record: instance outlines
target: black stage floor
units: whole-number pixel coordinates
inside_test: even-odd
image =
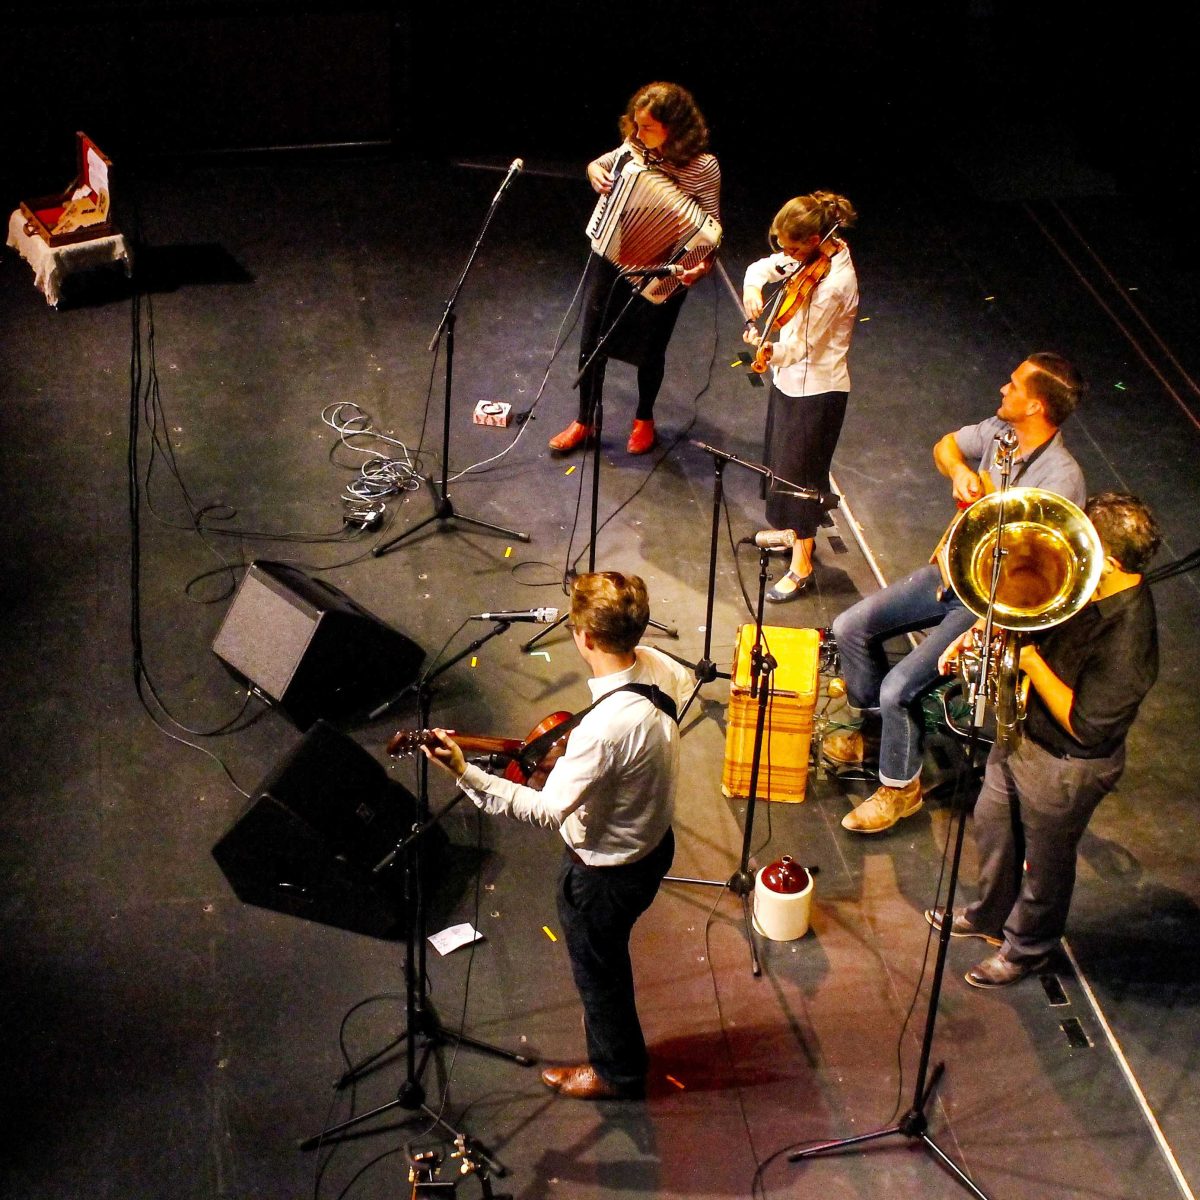
[[[431,523],[380,556],[370,552],[434,512],[429,486],[388,498],[383,528],[346,534],[341,496],[369,452],[441,471],[444,356],[427,349],[500,177],[494,165],[345,161],[165,167],[137,189],[139,303],[116,276],[73,277],[60,311],[49,309],[12,251],[0,258],[6,525],[4,911],[8,1106],[2,1190],[20,1198],[407,1196],[403,1147],[444,1144],[424,1113],[399,1106],[340,1145],[302,1153],[298,1141],[407,1092],[403,1046],[345,1090],[332,1087],[347,1065],[388,1044],[404,1026],[404,944],[242,903],[210,853],[270,773],[289,762],[302,733],[234,680],[211,649],[235,586],[251,560],[280,561],[329,584],[443,661],[492,628],[471,614],[561,604],[564,568],[586,566],[591,475],[585,459],[552,460],[544,443],[571,416],[574,352],[568,312],[585,261],[583,164],[530,163],[503,201],[457,304],[449,461],[453,511],[529,535],[529,544],[457,520]],[[716,886],[668,884],[635,934],[639,995],[655,1065],[647,1103],[588,1106],[551,1097],[532,1068],[447,1043],[421,1073],[429,1108],[476,1139],[508,1172],[495,1187],[521,1197],[958,1196],[962,1187],[905,1135],[810,1164],[788,1164],[786,1150],[884,1127],[911,1105],[934,953],[920,911],[933,901],[951,823],[948,785],[915,817],[881,838],[852,839],[838,827],[849,799],[870,787],[811,773],[806,803],[755,805],[752,866],[788,853],[820,868],[811,932],[796,942],[757,941],[763,975],[754,977],[738,899]],[[728,185],[724,266],[736,284],[779,203],[793,192],[833,184],[861,206],[853,244],[863,295],[850,414],[834,468],[845,502],[818,546],[817,589],[798,603],[768,609],[768,624],[821,628],[857,596],[923,562],[951,507],[928,451],[941,433],[992,413],[1009,372],[1030,350],[1057,349],[1080,362],[1093,386],[1066,433],[1093,489],[1128,487],[1154,504],[1166,528],[1165,562],[1196,546],[1198,414],[1194,264],[1110,188],[1081,178],[1035,192],[1007,174],[999,192],[965,152],[938,182],[938,212],[867,175]],[[1129,771],[1086,835],[1058,1003],[1037,979],[1000,993],[976,993],[961,980],[977,949],[951,945],[932,1059],[947,1066],[928,1115],[933,1139],[994,1198],[1176,1197],[1200,1186],[1200,990],[1195,832],[1197,579],[1187,574],[1157,587],[1164,669],[1131,738]],[[610,367],[595,561],[647,577],[660,645],[695,663],[704,653],[714,461],[693,439],[757,462],[766,396],[731,367],[741,322],[724,279],[714,274],[686,304],[659,409],[662,451],[638,460],[624,454],[633,372]],[[443,822],[450,842],[430,898],[431,930],[469,920],[484,934],[475,949],[428,955],[431,1004],[445,1026],[545,1061],[579,1056],[583,1038],[553,906],[554,834],[476,816],[460,805]],[[523,653],[530,626],[512,626],[437,678],[432,717],[466,731],[522,737],[543,714],[585,702],[584,672],[559,628]],[[739,866],[747,806],[721,794],[728,683],[705,683],[686,719],[675,873],[724,882]],[[722,670],[758,585],[756,553],[729,545],[762,525],[754,474],[727,468],[710,636]],[[411,694],[374,720],[339,721],[338,752],[385,763],[388,738],[418,721]],[[523,434],[471,424],[479,400],[534,410]],[[287,656],[264,609],[250,639],[268,657]],[[935,738],[929,772],[950,781],[958,747]],[[332,424],[355,411],[374,435],[342,444]],[[415,791],[414,766],[399,762],[390,777]],[[436,808],[451,798],[441,776],[431,782]],[[975,878],[969,836],[961,886]]]

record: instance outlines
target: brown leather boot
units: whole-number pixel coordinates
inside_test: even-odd
[[[868,834],[881,833],[891,828],[901,820],[914,814],[923,807],[921,786],[919,777],[901,788],[882,785],[869,797],[843,818],[842,827],[850,831]]]

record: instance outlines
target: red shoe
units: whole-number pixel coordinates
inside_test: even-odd
[[[568,427],[551,439],[548,444],[550,449],[559,453],[568,453],[595,436],[595,429],[577,420],[571,423]]]
[[[655,427],[653,419],[645,420],[634,419],[632,431],[627,442],[627,451],[632,455],[641,455],[647,453],[655,446],[657,441]]]

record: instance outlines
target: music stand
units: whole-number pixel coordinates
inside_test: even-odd
[[[912,1104],[906,1113],[894,1124],[864,1134],[828,1141],[787,1155],[789,1163],[868,1143],[897,1133],[921,1144],[976,1200],[989,1200],[987,1194],[941,1149],[928,1132],[928,1118],[925,1111],[945,1070],[945,1063],[938,1063],[929,1077],[928,1072],[954,912],[954,903],[964,841],[967,815],[962,772],[950,804],[957,820],[946,898],[942,908],[938,944]],[[973,689],[968,739],[965,754],[966,769],[973,768],[986,705],[987,683],[990,671],[995,602],[1003,563],[1004,502],[1016,444],[1015,437],[1000,459],[1001,482],[996,521],[996,537],[989,594],[984,619],[983,642]]]
[[[428,798],[428,761],[422,755],[418,767],[417,804],[413,828],[373,870],[377,874],[390,868],[398,858],[403,862],[404,902],[407,922],[404,972],[406,991],[405,1030],[387,1044],[347,1070],[334,1086],[342,1090],[371,1070],[399,1043],[405,1043],[406,1074],[395,1099],[337,1124],[301,1142],[301,1151],[342,1140],[346,1132],[373,1118],[400,1107],[424,1116],[457,1139],[465,1137],[424,1101],[426,1094],[421,1078],[435,1047],[450,1042],[506,1059],[523,1066],[534,1065],[536,1059],[481,1041],[443,1026],[428,1000],[425,893],[420,864],[422,839],[463,798],[461,791],[432,818]],[[437,669],[429,671],[415,686],[418,697],[418,728],[428,729],[432,705],[431,681],[510,627],[510,622],[502,620]],[[496,1175],[503,1176],[507,1170],[476,1143],[472,1142],[479,1156]],[[417,1044],[419,1039],[425,1043],[418,1063]]]
[[[387,541],[372,548],[372,556],[379,557],[422,528],[434,522],[459,521],[528,543],[531,535],[512,530],[457,512],[450,497],[448,484],[450,429],[454,349],[455,307],[458,297],[509,182],[520,167],[517,160],[491,202],[478,236],[461,273],[443,310],[442,316],[427,350],[433,352],[444,332],[446,339],[446,361],[444,383],[444,405],[440,488],[429,475],[427,481],[435,497],[435,508],[431,515]]]

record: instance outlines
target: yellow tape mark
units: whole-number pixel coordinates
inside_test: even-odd
[[[565,475],[569,476],[571,474],[576,470],[576,466],[574,464],[565,471]]]
[[[557,942],[558,939],[548,926],[543,926],[543,931],[552,942]]]
[[[475,668],[477,666],[478,660],[477,656],[472,656],[470,664],[471,668]]]
[[[510,558],[512,554],[512,547],[508,546],[505,551],[504,556],[506,558]]]
[[[686,1090],[685,1085],[674,1077],[668,1074],[665,1077],[669,1082],[681,1090]]]

